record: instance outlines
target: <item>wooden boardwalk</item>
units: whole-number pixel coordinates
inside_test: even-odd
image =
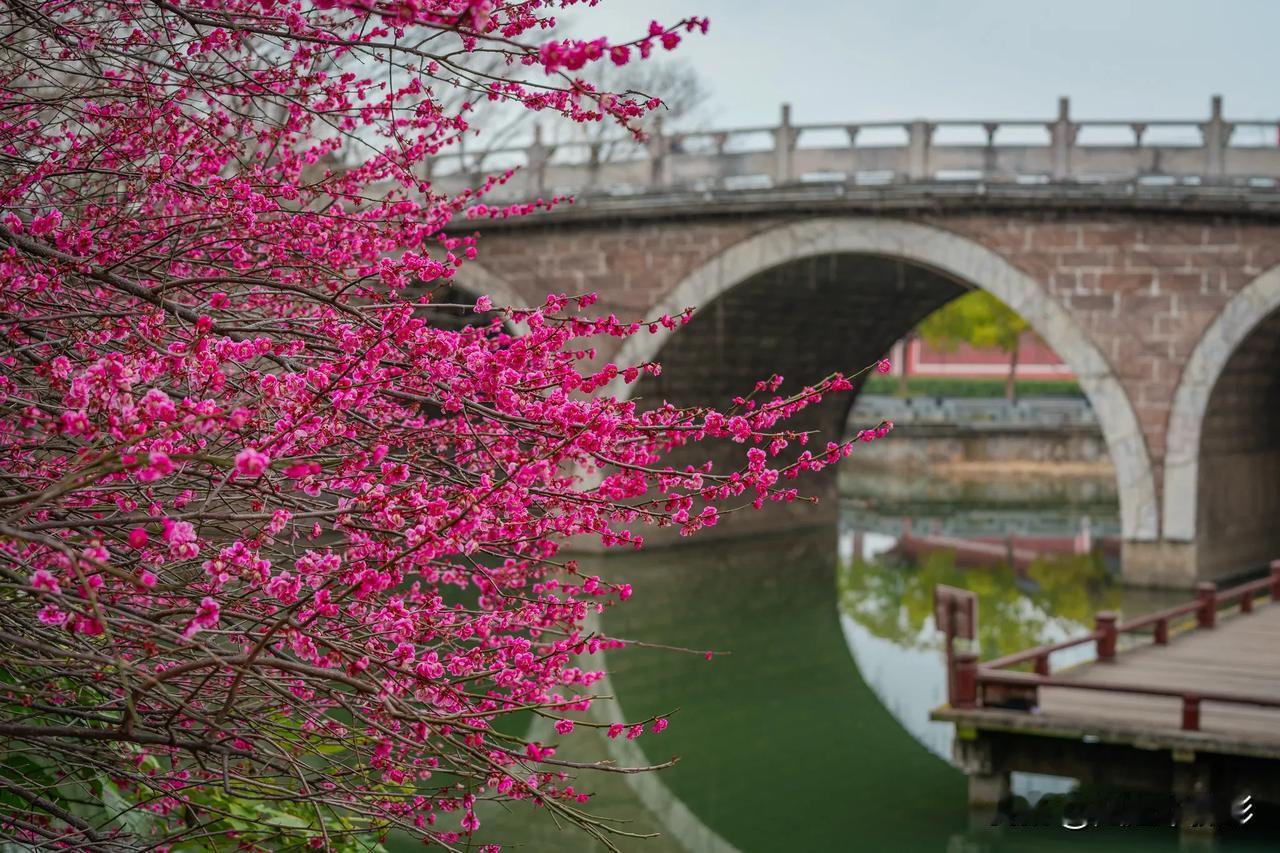
[[[1121,623],[1113,613],[1099,613],[1094,632],[979,664],[974,654],[954,651],[954,641],[976,636],[976,602],[970,593],[942,586],[935,592],[935,619],[947,634],[949,704],[933,711],[932,719],[956,723],[955,757],[970,777],[970,805],[978,809],[993,805],[1007,796],[1009,772],[1022,771],[1065,776],[1087,782],[1168,791],[1179,803],[1197,803],[1183,818],[1199,826],[1221,821],[1242,792],[1280,806],[1280,564],[1276,562],[1269,577],[1220,592],[1211,584],[1201,584],[1194,601]],[[1085,644],[1096,644],[1096,660],[1052,673],[1051,658],[1057,651]]]
[[[1118,654],[1112,662],[1086,664],[1060,674],[1060,680],[1101,685],[1138,686],[1208,693],[1218,692],[1269,698],[1280,702],[1280,604],[1268,604],[1252,614],[1240,614],[1225,620],[1212,631],[1189,631],[1172,638],[1167,646],[1146,646]],[[1192,742],[1204,740],[1181,730],[1182,701],[1178,698],[1044,686],[1039,693],[1039,715],[1076,722],[1081,725],[1140,726],[1147,735],[1159,731],[1166,740]],[[1205,700],[1201,705],[1199,733],[1217,740],[1242,741],[1241,749],[1280,756],[1280,709]]]

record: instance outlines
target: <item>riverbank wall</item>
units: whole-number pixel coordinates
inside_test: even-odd
[[[1004,400],[865,395],[858,400],[849,419],[850,434],[888,419],[895,427],[890,440],[879,442],[858,455],[858,465],[894,469],[955,469],[959,475],[967,468],[983,476],[1018,473],[1069,476],[1094,476],[1110,473],[1111,465],[1102,431],[1087,401],[1079,398],[1032,398],[1011,402]]]

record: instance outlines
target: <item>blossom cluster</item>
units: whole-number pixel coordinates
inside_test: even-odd
[[[640,407],[608,393],[614,382],[639,382],[658,365],[599,365],[596,344],[686,323],[689,314],[634,322],[588,316],[592,295],[552,294],[536,306],[499,306],[480,296],[472,326],[438,324],[435,292],[478,253],[476,237],[445,229],[503,176],[451,197],[434,192],[423,164],[467,130],[466,109],[446,109],[439,87],[561,114],[571,121],[632,120],[658,105],[600,93],[565,73],[605,57],[616,63],[676,45],[680,32],[707,28],[700,18],[650,30],[634,42],[547,40],[549,4],[489,0],[234,0],[60,0],[9,23],[0,62],[0,262],[0,475],[0,647],[6,682],[0,687],[1,771],[14,753],[43,755],[48,764],[24,766],[24,813],[0,818],[0,832],[25,841],[114,850],[167,844],[193,830],[267,849],[291,839],[324,849],[397,828],[449,847],[479,830],[478,799],[527,799],[606,841],[553,743],[529,743],[496,723],[526,711],[554,717],[558,737],[571,734],[601,675],[583,664],[619,642],[584,629],[586,616],[631,596],[631,587],[584,576],[560,548],[571,537],[593,536],[609,547],[640,547],[644,525],[675,526],[686,534],[716,523],[722,506],[796,500],[795,476],[836,463],[855,442],[787,455],[810,437],[786,425],[799,412],[854,385],[840,374],[787,394],[774,376],[727,410]],[[674,469],[662,462],[669,450],[701,441],[744,446],[739,466]],[[547,83],[469,75],[459,57],[484,50],[545,75]],[[87,818],[57,804],[109,796],[147,819]],[[307,806],[282,822],[263,810],[294,797]],[[663,731],[666,718],[630,722],[626,737]],[[266,817],[239,819],[232,798]]]

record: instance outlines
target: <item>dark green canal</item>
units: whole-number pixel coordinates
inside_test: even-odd
[[[837,850],[961,853],[1032,851],[1179,851],[1179,834],[1169,827],[1063,829],[1060,814],[1072,795],[1072,781],[1016,774],[1013,788],[1036,827],[974,825],[965,807],[965,778],[950,762],[951,728],[928,720],[929,710],[945,701],[941,647],[931,616],[931,591],[937,582],[968,588],[978,593],[981,653],[985,657],[1086,631],[1099,608],[1135,614],[1164,605],[1169,597],[1123,589],[1113,581],[1115,508],[1105,489],[1029,483],[997,485],[991,502],[969,482],[959,505],[943,494],[899,495],[897,503],[847,487],[839,526],[723,542],[707,542],[591,561],[587,569],[635,585],[634,599],[605,615],[604,630],[635,643],[607,657],[616,704],[602,703],[595,713],[601,721],[671,715],[670,728],[630,744],[583,732],[566,741],[560,756],[583,761],[660,762],[678,756],[675,767],[638,777],[592,775],[586,782],[599,793],[592,806],[602,817],[633,817],[628,830],[660,838],[616,841],[623,850],[756,851]],[[1014,569],[1000,559],[978,566],[944,549],[904,555],[903,532],[990,538],[999,532],[1076,539],[1076,545]],[[558,831],[541,810],[519,808],[487,815],[484,840],[522,841],[527,850],[593,850],[601,847],[572,833]],[[1278,844],[1238,833],[1194,849],[1235,851],[1276,850]],[[644,647],[642,641],[694,651]]]

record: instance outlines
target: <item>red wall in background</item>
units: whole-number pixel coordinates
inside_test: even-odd
[[[983,378],[988,377],[1005,377],[1008,372],[1009,359],[1007,354],[997,349],[978,349],[962,344],[953,352],[938,351],[919,339],[912,338],[895,344],[890,357],[895,375],[905,371],[910,376]],[[1019,352],[1018,377],[1028,379],[1072,379],[1074,375],[1070,368],[1059,359],[1054,351],[1035,336],[1029,334],[1024,337]]]

